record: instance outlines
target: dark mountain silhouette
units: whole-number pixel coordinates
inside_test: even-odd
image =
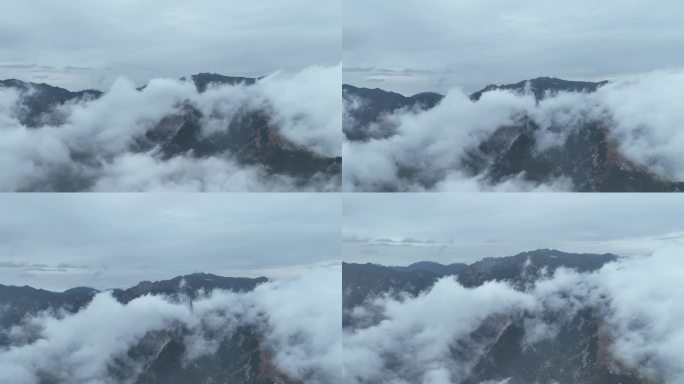
[[[579,272],[588,272],[600,269],[604,264],[618,260],[618,256],[611,254],[581,254],[567,253],[556,250],[543,249],[521,253],[513,256],[483,259],[470,265],[458,274],[458,279],[461,284],[467,287],[473,287],[478,286],[488,281],[506,281],[520,287],[535,281],[545,273],[551,274],[561,267],[573,269]]]
[[[87,287],[77,287],[61,292],[56,292],[25,286],[21,287],[0,285],[0,306],[7,309],[0,313],[0,325],[7,327],[17,324],[27,315],[35,315],[42,311],[62,309],[72,313],[77,312],[87,305],[100,290]],[[189,275],[179,276],[172,279],[152,282],[148,281],[143,281],[132,287],[125,289],[113,289],[109,291],[120,302],[125,304],[136,298],[146,295],[162,295],[175,299],[183,297],[194,299],[202,292],[207,293],[215,289],[242,292],[250,291],[258,285],[267,281],[266,277],[251,278],[225,277],[204,273],[197,273]]]
[[[475,101],[479,100],[484,93],[493,90],[510,90],[521,93],[527,90],[532,93],[537,101],[541,100],[549,96],[552,96],[559,92],[583,92],[585,93],[594,92],[602,86],[608,84],[608,81],[594,82],[574,81],[570,81],[549,77],[541,77],[533,79],[526,80],[513,84],[496,85],[491,83],[481,90],[471,94],[470,98]]]
[[[537,145],[537,133],[541,128],[528,118],[521,118],[517,124],[498,128],[492,136],[466,155],[462,165],[473,175],[484,175],[486,179],[493,183],[500,183],[522,173],[526,181],[540,184],[547,183],[560,178],[568,179],[574,190],[582,192],[678,192],[684,190],[684,183],[664,179],[645,167],[636,164],[621,154],[617,143],[610,138],[608,128],[604,122],[586,122],[578,127],[551,127],[558,132],[569,131],[563,144],[559,146],[553,146],[540,150]]]
[[[455,365],[465,361],[472,361],[473,356],[480,356],[473,364],[467,379],[459,384],[477,384],[485,382],[497,382],[507,379],[509,384],[549,383],[570,384],[651,384],[648,380],[619,361],[610,351],[610,341],[600,310],[588,305],[569,318],[566,313],[543,312],[543,320],[557,327],[559,332],[553,337],[525,345],[526,321],[530,320],[530,314],[520,313],[493,316],[485,319],[467,340],[455,341],[450,350]],[[420,262],[408,267],[395,267],[370,264],[343,264],[343,305],[347,318],[342,327],[353,329],[370,325],[353,319],[349,314],[353,308],[383,294],[398,295],[402,292],[415,295],[428,290],[440,277],[452,275],[465,287],[475,287],[490,281],[506,281],[519,290],[526,290],[540,277],[561,267],[569,268],[582,272],[595,271],[607,263],[619,259],[615,254],[575,254],[545,249],[541,249],[501,258],[487,258],[469,265],[461,264],[444,265],[432,262]]]
[[[198,158],[217,156],[233,159],[241,164],[263,166],[269,174],[291,176],[297,185],[304,186],[322,179],[337,180],[341,174],[342,157],[328,157],[302,145],[297,144],[283,136],[268,110],[243,109],[228,121],[224,129],[207,132],[202,130],[202,113],[188,101],[177,107],[176,112],[164,117],[141,137],[137,137],[129,150],[133,152],[154,151],[163,159],[167,160],[180,155],[186,155]],[[17,112],[19,122],[36,130],[47,124],[59,126],[65,123],[64,116],[57,111],[58,107],[67,103],[95,99],[102,96],[103,92],[92,90],[74,92],[44,84],[28,83],[17,80],[0,81],[0,87],[14,88],[22,94],[22,107]],[[61,191],[71,192],[88,189],[93,182],[87,174],[64,174],[50,185],[38,185],[28,190]],[[230,77],[216,74],[202,73],[190,77],[199,92],[204,92],[212,85],[252,85],[261,78]],[[98,163],[100,154],[89,152],[89,148],[70,148],[73,162],[80,162],[91,166]]]
[[[34,315],[42,311],[50,309],[62,309],[69,312],[76,312],[91,301],[92,298],[98,291],[94,289],[83,287],[75,288],[62,292],[54,292],[35,288],[28,286],[21,287],[0,285],[0,308],[4,308],[0,313],[0,328],[8,328],[19,323],[27,314]],[[5,335],[0,332],[0,347],[6,340],[2,339]]]
[[[257,78],[238,77],[224,76],[219,74],[207,73],[199,73],[190,77],[199,92],[204,92],[211,84],[224,85],[224,84],[231,85],[236,85],[240,84],[249,85],[255,84],[257,80],[261,79],[261,77]]]
[[[52,121],[49,119],[43,119],[45,115],[52,111],[58,106],[66,103],[86,100],[97,99],[104,93],[98,90],[84,90],[76,92],[72,92],[62,88],[53,86],[43,83],[31,83],[9,78],[8,80],[0,80],[0,88],[9,88],[14,89],[24,96],[22,101],[25,108],[19,112],[18,117],[20,122],[29,127],[37,127]]]
[[[534,184],[549,183],[558,180],[568,180],[574,190],[582,192],[675,192],[684,191],[684,181],[666,179],[646,167],[636,164],[621,153],[617,143],[609,134],[609,121],[587,120],[575,125],[549,127],[552,132],[566,135],[563,144],[539,148],[537,134],[542,130],[529,116],[520,116],[514,124],[497,128],[492,135],[470,151],[461,160],[461,170],[471,176],[481,176],[490,183],[497,184],[521,175],[523,179]],[[401,95],[376,89],[372,90],[344,85],[343,93],[344,100],[362,100],[358,109],[345,112],[352,118],[345,119],[347,140],[360,141],[393,136],[397,129],[389,122],[383,121],[382,117],[401,108],[430,109],[441,100],[441,95],[433,94],[433,103],[419,102]],[[495,90],[508,90],[518,93],[532,93],[537,101],[561,92],[594,92],[608,81],[594,82],[568,81],[549,77],[541,77],[512,84],[489,85],[469,97],[475,102],[479,101],[483,94]],[[443,175],[433,174],[400,167],[399,174],[430,189],[442,179]]]
[[[188,275],[179,276],[169,280],[156,281],[152,282],[148,281],[143,281],[132,287],[124,290],[116,289],[112,291],[113,296],[122,303],[127,303],[134,299],[144,295],[162,295],[174,298],[185,297],[194,299],[202,292],[209,292],[216,289],[238,292],[245,292],[250,291],[258,285],[267,281],[266,277],[252,278],[224,277],[211,274],[201,273],[196,273]]]
[[[428,289],[440,278],[446,276],[455,276],[464,287],[476,287],[488,281],[506,281],[520,288],[535,281],[544,274],[551,274],[561,267],[570,268],[582,273],[600,269],[604,264],[617,260],[618,256],[611,254],[577,254],[548,249],[540,249],[505,257],[490,257],[471,264],[456,263],[447,265],[429,261],[417,262],[406,267],[384,266],[369,263],[363,264],[343,263],[344,308],[350,309],[368,299],[382,294],[396,292],[406,292],[415,295]]]
[[[457,275],[467,269],[468,265],[463,263],[454,263],[446,265],[434,262],[428,261],[420,261],[422,262],[417,262],[405,267],[398,266],[393,268],[400,270],[406,270],[410,271],[415,270],[420,270],[431,271],[441,276],[450,275]]]

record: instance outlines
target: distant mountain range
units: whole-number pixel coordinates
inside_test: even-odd
[[[651,383],[632,370],[625,367],[611,354],[600,310],[588,306],[578,311],[570,321],[556,320],[557,334],[553,339],[537,341],[532,346],[524,346],[526,314],[522,313],[506,316],[496,316],[485,319],[470,337],[484,352],[470,371],[466,380],[458,384],[500,383],[503,379],[508,384],[552,383],[565,384],[646,384]],[[427,291],[443,276],[454,276],[462,286],[473,288],[491,281],[506,281],[522,292],[527,289],[544,274],[549,274],[561,267],[573,269],[579,272],[589,272],[597,270],[607,263],[618,260],[618,256],[611,254],[575,254],[546,249],[541,249],[507,257],[487,258],[472,264],[456,264],[444,265],[432,262],[421,262],[405,267],[382,266],[374,264],[343,264],[343,306],[344,310],[343,327],[350,330],[369,325],[357,323],[350,313],[353,308],[364,305],[372,298],[387,294],[398,297],[402,294],[416,295]],[[458,364],[461,351],[454,346],[453,355],[453,364]],[[554,319],[545,319],[553,323]]]
[[[189,330],[184,327],[170,327],[162,331],[147,332],[127,354],[136,362],[144,362],[142,372],[137,372],[122,362],[117,365],[115,361],[110,368],[112,380],[140,384],[232,383],[239,384],[292,384],[297,382],[289,378],[274,365],[261,329],[255,325],[242,325],[225,337],[217,335],[218,348],[214,354],[202,356],[190,362],[185,361],[186,340]],[[78,313],[101,291],[85,287],[79,287],[60,292],[53,292],[26,286],[20,287],[0,285],[0,331],[7,330],[29,316],[34,316],[44,311],[64,310],[70,313]],[[243,278],[223,277],[210,274],[198,273],[155,282],[144,281],[130,288],[109,290],[121,304],[126,304],[137,298],[147,295],[163,295],[169,300],[176,300],[182,297],[194,299],[202,292],[209,292],[216,289],[237,292],[246,292],[267,281],[265,277],[255,278]],[[0,349],[7,346],[10,341],[7,333],[0,332]],[[62,382],[50,378],[50,372],[44,372],[43,384],[57,384]]]
[[[513,125],[497,127],[494,133],[466,154],[462,161],[462,171],[471,176],[480,176],[494,184],[501,183],[524,172],[524,180],[535,183],[547,183],[562,177],[570,180],[574,190],[585,192],[599,191],[604,192],[632,191],[637,192],[667,192],[684,191],[684,182],[676,180],[667,180],[649,169],[630,160],[621,153],[616,142],[609,136],[607,122],[589,122],[579,126],[555,126],[550,129],[555,132],[567,132],[567,138],[562,145],[539,149],[537,134],[541,128],[528,116],[520,116]],[[420,93],[409,97],[380,89],[359,88],[344,84],[343,89],[347,118],[343,120],[343,129],[347,140],[360,142],[390,137],[395,134],[396,127],[383,121],[384,116],[403,109],[428,110],[440,103],[444,96],[436,93]],[[495,90],[507,90],[517,93],[531,92],[537,101],[561,92],[577,92],[592,93],[609,82],[593,82],[569,81],[555,78],[541,77],[512,84],[500,85],[490,85],[470,95],[470,99],[475,102],[479,101],[483,94]],[[436,174],[434,179],[424,177],[415,181],[430,189],[440,180]],[[410,169],[400,169],[398,173],[409,176],[416,173]],[[454,129],[458,129],[458,122],[454,121]]]
[[[273,174],[293,177],[298,184],[305,186],[315,178],[340,178],[342,157],[329,157],[290,140],[281,134],[274,120],[267,110],[247,110],[237,115],[220,130],[212,130],[210,134],[202,130],[202,114],[192,103],[187,102],[177,108],[178,112],[164,117],[142,137],[137,138],[129,150],[133,152],[145,152],[157,147],[160,157],[167,160],[180,155],[188,155],[198,158],[229,155],[243,165],[260,165]],[[38,129],[45,125],[61,125],[65,122],[63,117],[54,112],[57,107],[66,103],[99,99],[104,93],[97,90],[86,90],[75,92],[46,84],[29,83],[11,79],[0,81],[0,87],[16,89],[22,94],[22,107],[18,119],[25,126]],[[198,92],[205,92],[211,84],[222,85],[253,84],[261,78],[232,77],[207,73],[200,73],[190,77]],[[37,190],[78,191],[87,189],[92,181],[88,178],[70,177],[65,175],[56,186],[36,186]],[[92,165],[98,154],[88,153],[88,148],[71,148],[73,161]],[[138,87],[141,92],[146,86]]]

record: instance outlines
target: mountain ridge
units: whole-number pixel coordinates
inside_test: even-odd
[[[70,312],[76,312],[89,303],[96,294],[107,292],[111,293],[120,303],[125,304],[136,298],[146,295],[163,295],[176,299],[183,297],[194,299],[199,296],[200,291],[211,291],[215,289],[229,290],[235,292],[244,292],[252,290],[258,285],[269,281],[266,277],[249,278],[239,277],[225,277],[212,274],[198,273],[174,277],[170,279],[154,281],[142,281],[133,286],[124,289],[114,288],[100,290],[89,287],[80,286],[61,291],[54,291],[28,286],[9,286],[0,284],[0,305],[24,305],[17,309],[12,317],[7,311],[0,319],[0,325],[8,326],[15,323],[29,313],[34,314],[52,307],[53,308],[64,307]]]
[[[585,272],[597,270],[607,263],[617,261],[620,257],[610,253],[599,254],[583,253],[569,253],[551,249],[538,249],[531,251],[521,252],[515,255],[500,257],[487,257],[470,264],[456,263],[446,265],[434,262],[416,262],[407,267],[387,266],[370,263],[360,264],[343,262],[343,307],[349,309],[361,304],[370,298],[384,293],[401,292],[417,295],[431,288],[437,280],[446,276],[454,276],[462,286],[470,288],[479,286],[489,281],[505,281],[520,289],[542,277],[549,274],[562,267],[573,269],[579,272]],[[350,325],[351,318],[347,317],[342,319],[345,325]]]

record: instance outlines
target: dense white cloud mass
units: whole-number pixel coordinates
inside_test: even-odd
[[[680,244],[669,246],[655,253],[650,258],[640,259],[624,265],[611,265],[598,276],[600,286],[605,287],[611,300],[611,311],[609,319],[615,340],[614,347],[615,353],[631,365],[642,369],[649,374],[663,377],[666,383],[679,383],[684,381],[684,361],[680,358],[684,352],[684,325],[681,320],[684,315],[684,306],[680,298],[684,295],[682,257],[684,253],[684,246]]]
[[[316,190],[334,190],[339,188],[334,177],[316,177],[306,186],[296,185],[296,179],[284,176],[272,176],[259,165],[242,165],[228,155],[199,158],[180,156],[163,161],[158,148],[134,152],[133,147],[166,116],[182,113],[183,104],[188,103],[203,113],[201,123],[204,136],[226,131],[230,121],[246,111],[264,111],[270,118],[270,124],[288,140],[326,156],[340,156],[341,142],[340,66],[311,67],[294,74],[276,73],[259,81],[254,85],[219,86],[199,94],[191,82],[163,79],[153,80],[140,92],[132,82],[120,77],[100,99],[83,101],[65,105],[42,117],[48,124],[39,128],[28,128],[18,121],[22,112],[21,97],[12,89],[0,88],[0,165],[5,170],[0,176],[0,189],[5,191],[62,189],[63,184],[71,188],[108,191],[185,190],[189,191]]]
[[[260,190],[270,191],[274,190],[291,191],[299,190],[294,181],[286,176],[270,175],[258,167],[245,167],[224,159],[211,158],[199,159],[183,156],[162,160],[143,154],[126,153],[117,157],[107,167],[92,188],[93,191],[105,191],[109,192],[120,191],[144,191],[148,192],[167,191],[193,192],[197,191],[212,192],[233,192]],[[325,190],[334,190],[334,184],[331,180],[330,185],[324,183],[320,186]]]
[[[301,279],[286,281],[276,281],[267,286],[259,286],[254,292],[255,299],[260,306],[266,310],[270,325],[267,332],[268,340],[276,352],[276,361],[281,369],[292,376],[303,379],[306,383],[319,384],[342,384],[341,367],[342,352],[341,343],[342,293],[341,268],[339,264],[335,266],[313,269]]]
[[[181,327],[188,328],[186,360],[214,353],[218,344],[217,336],[229,335],[240,326],[254,326],[265,338],[265,345],[273,355],[274,362],[279,369],[290,377],[307,383],[334,384],[341,383],[341,322],[341,271],[339,265],[312,270],[299,278],[264,283],[248,293],[214,291],[190,303],[184,300],[176,301],[159,296],[144,296],[122,305],[108,293],[99,293],[88,306],[76,314],[59,316],[46,312],[10,330],[16,345],[0,350],[0,382],[10,382],[18,384],[34,384],[39,382],[40,375],[51,374],[68,383],[116,383],[109,370],[116,360],[125,362],[136,368],[142,368],[143,361],[132,361],[125,353],[141,341],[142,337],[151,332],[173,330]]]
[[[341,125],[342,105],[339,94],[342,82],[341,77],[341,65],[330,67],[310,67],[294,75],[277,74],[260,81],[259,85],[266,100],[272,104],[275,114],[275,119],[280,128],[281,132],[293,141],[311,148],[327,156],[340,156],[342,137]]]
[[[681,155],[684,144],[684,130],[680,129],[684,118],[684,111],[678,102],[684,97],[684,71],[673,72],[656,72],[628,81],[616,82],[601,89],[597,96],[599,102],[605,105],[614,122],[610,130],[620,144],[623,153],[636,162],[650,167],[663,176],[684,181],[684,159]]]
[[[511,289],[503,283],[491,282],[475,289],[465,289],[452,278],[443,278],[427,293],[414,298],[407,297],[403,300],[382,298],[375,301],[374,306],[381,306],[383,320],[376,325],[354,331],[346,331],[343,338],[345,376],[354,383],[378,382],[383,383],[450,383],[442,378],[454,375],[460,378],[465,377],[470,362],[455,364],[448,358],[453,341],[466,337],[477,328],[484,319],[496,313],[505,312],[522,306],[527,307],[534,305],[532,297]],[[355,316],[364,316],[363,310]]]
[[[469,335],[488,317],[494,320],[525,313],[526,343],[555,337],[557,322],[570,319],[582,308],[594,308],[605,321],[604,331],[608,332],[610,352],[622,363],[643,375],[670,384],[680,383],[684,378],[684,365],[680,357],[684,351],[684,326],[681,321],[684,311],[681,298],[684,293],[681,282],[684,277],[682,259],[684,244],[673,243],[646,257],[634,257],[607,264],[599,271],[584,274],[564,269],[537,282],[535,286],[523,291],[515,290],[507,284],[490,282],[472,289],[463,288],[451,277],[443,278],[429,291],[416,297],[377,297],[365,308],[357,308],[353,315],[362,319],[372,312],[381,319],[369,327],[345,330],[343,337],[345,372],[353,382],[411,383],[458,383],[465,378],[472,363],[477,357],[477,347],[470,347],[471,360],[456,360],[452,353],[458,342],[469,342]],[[555,323],[546,324],[542,315],[550,313],[562,318]]]
[[[616,142],[622,154],[637,165],[645,167],[662,177],[676,181],[684,180],[684,161],[680,155],[684,145],[684,131],[679,128],[684,113],[676,102],[684,97],[684,71],[652,73],[631,79],[612,82],[593,93],[560,93],[546,98],[537,103],[529,91],[522,94],[499,90],[484,93],[478,102],[471,101],[460,89],[450,90],[435,108],[423,112],[401,110],[384,118],[383,124],[394,127],[396,134],[386,138],[372,139],[366,142],[347,141],[343,142],[343,156],[346,160],[343,172],[343,190],[369,190],[388,189],[410,191],[432,190],[441,191],[505,190],[568,190],[574,188],[569,181],[561,178],[542,185],[525,182],[520,175],[499,185],[493,185],[479,175],[473,176],[466,169],[463,162],[469,152],[474,150],[498,128],[516,123],[522,116],[527,116],[541,127],[537,132],[537,151],[564,144],[568,134],[583,124],[595,122],[608,129],[608,137]],[[346,108],[359,108],[348,102]]]
[[[397,133],[386,139],[371,140],[367,142],[345,142],[343,148],[343,157],[347,159],[342,173],[346,189],[376,189],[385,185],[393,186],[403,190],[422,190],[421,184],[400,179],[398,174],[400,166],[418,168],[418,178],[432,178],[443,179],[451,170],[459,168],[460,158],[464,150],[478,144],[502,125],[512,123],[512,112],[530,108],[528,104],[534,105],[534,100],[530,97],[520,97],[508,92],[492,92],[484,96],[479,103],[473,103],[462,91],[455,89],[447,94],[445,98],[434,108],[425,112],[403,111],[387,116],[388,123],[397,127]]]

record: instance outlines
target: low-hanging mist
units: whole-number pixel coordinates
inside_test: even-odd
[[[343,189],[368,191],[479,190],[529,191],[534,190],[638,190],[642,188],[676,188],[662,185],[684,181],[684,164],[680,155],[684,144],[684,135],[679,127],[684,117],[677,101],[683,97],[684,71],[661,71],[647,74],[627,80],[619,80],[607,83],[595,83],[598,87],[590,92],[576,91],[559,91],[537,96],[531,86],[518,90],[489,87],[480,93],[468,96],[460,89],[452,89],[433,107],[425,108],[405,107],[383,115],[363,127],[365,140],[344,140],[343,155],[346,160],[343,172]],[[345,97],[345,125],[354,126],[353,111],[363,108],[366,102],[363,98]],[[627,181],[626,170],[648,179],[648,187]],[[513,148],[521,134],[528,136],[526,143],[533,141],[532,149]],[[559,171],[546,162],[566,167]],[[421,93],[406,100],[426,98]],[[586,148],[598,144],[601,150]],[[595,179],[622,178],[618,181]]]
[[[139,89],[126,78],[120,78],[100,97],[93,91],[63,103],[52,104],[49,109],[27,119],[36,98],[37,89],[20,90],[10,87],[0,87],[0,164],[5,170],[0,177],[0,191],[58,190],[128,191],[170,190],[209,191],[338,190],[340,178],[334,169],[326,171],[325,165],[340,157],[341,141],[339,87],[341,83],[340,66],[324,67],[313,66],[294,74],[276,73],[257,80],[197,86],[188,80],[155,79]],[[279,151],[281,158],[302,157],[286,169],[272,169],[269,165],[279,166],[283,162],[269,151]],[[264,158],[272,162],[265,165]]]
[[[153,368],[164,357],[145,352],[149,346],[166,343],[164,351],[172,341],[158,342],[165,337],[183,340],[183,363],[191,366],[204,357],[216,354],[224,340],[236,339],[240,348],[251,340],[257,340],[261,360],[271,359],[276,368],[261,368],[267,374],[274,375],[272,371],[281,372],[273,382],[294,383],[341,383],[340,363],[341,359],[340,320],[341,275],[339,266],[314,268],[300,277],[266,282],[247,292],[224,291],[200,292],[197,298],[148,295],[138,297],[124,304],[107,292],[97,294],[87,306],[75,313],[52,309],[29,318],[5,331],[12,343],[0,349],[0,381],[20,384],[57,383],[119,383],[158,382],[141,380],[140,376]],[[207,378],[195,377],[198,383]],[[234,364],[230,360],[219,364]]]
[[[350,383],[406,383],[443,384],[480,383],[485,371],[488,375],[486,382],[521,382],[519,377],[513,381],[508,373],[526,374],[531,367],[538,372],[546,372],[548,379],[536,377],[540,384],[558,383],[558,376],[579,378],[571,371],[561,371],[560,364],[569,364],[579,370],[589,364],[601,364],[614,382],[675,384],[684,381],[684,365],[680,357],[684,349],[684,327],[680,320],[684,310],[680,298],[684,292],[681,285],[683,244],[671,244],[646,257],[621,258],[590,273],[560,267],[552,273],[542,273],[540,278],[523,285],[514,285],[507,282],[489,281],[477,286],[466,288],[451,276],[441,278],[428,290],[416,295],[395,292],[372,297],[349,311],[355,325],[345,328],[343,339],[345,373]],[[552,361],[554,352],[539,356],[534,354],[536,349],[569,353],[571,347],[558,335],[576,328],[581,329],[589,324],[599,330],[588,339],[571,341],[580,343],[578,362]],[[509,348],[518,348],[537,357],[531,362],[519,359],[522,352],[512,352]],[[500,340],[512,337],[510,329],[516,329],[523,334],[519,342]],[[509,349],[495,349],[493,342],[494,338]],[[586,382],[609,382],[597,377],[585,378]],[[532,365],[527,368],[512,366],[505,361]],[[591,355],[587,346],[592,344],[599,354]]]

